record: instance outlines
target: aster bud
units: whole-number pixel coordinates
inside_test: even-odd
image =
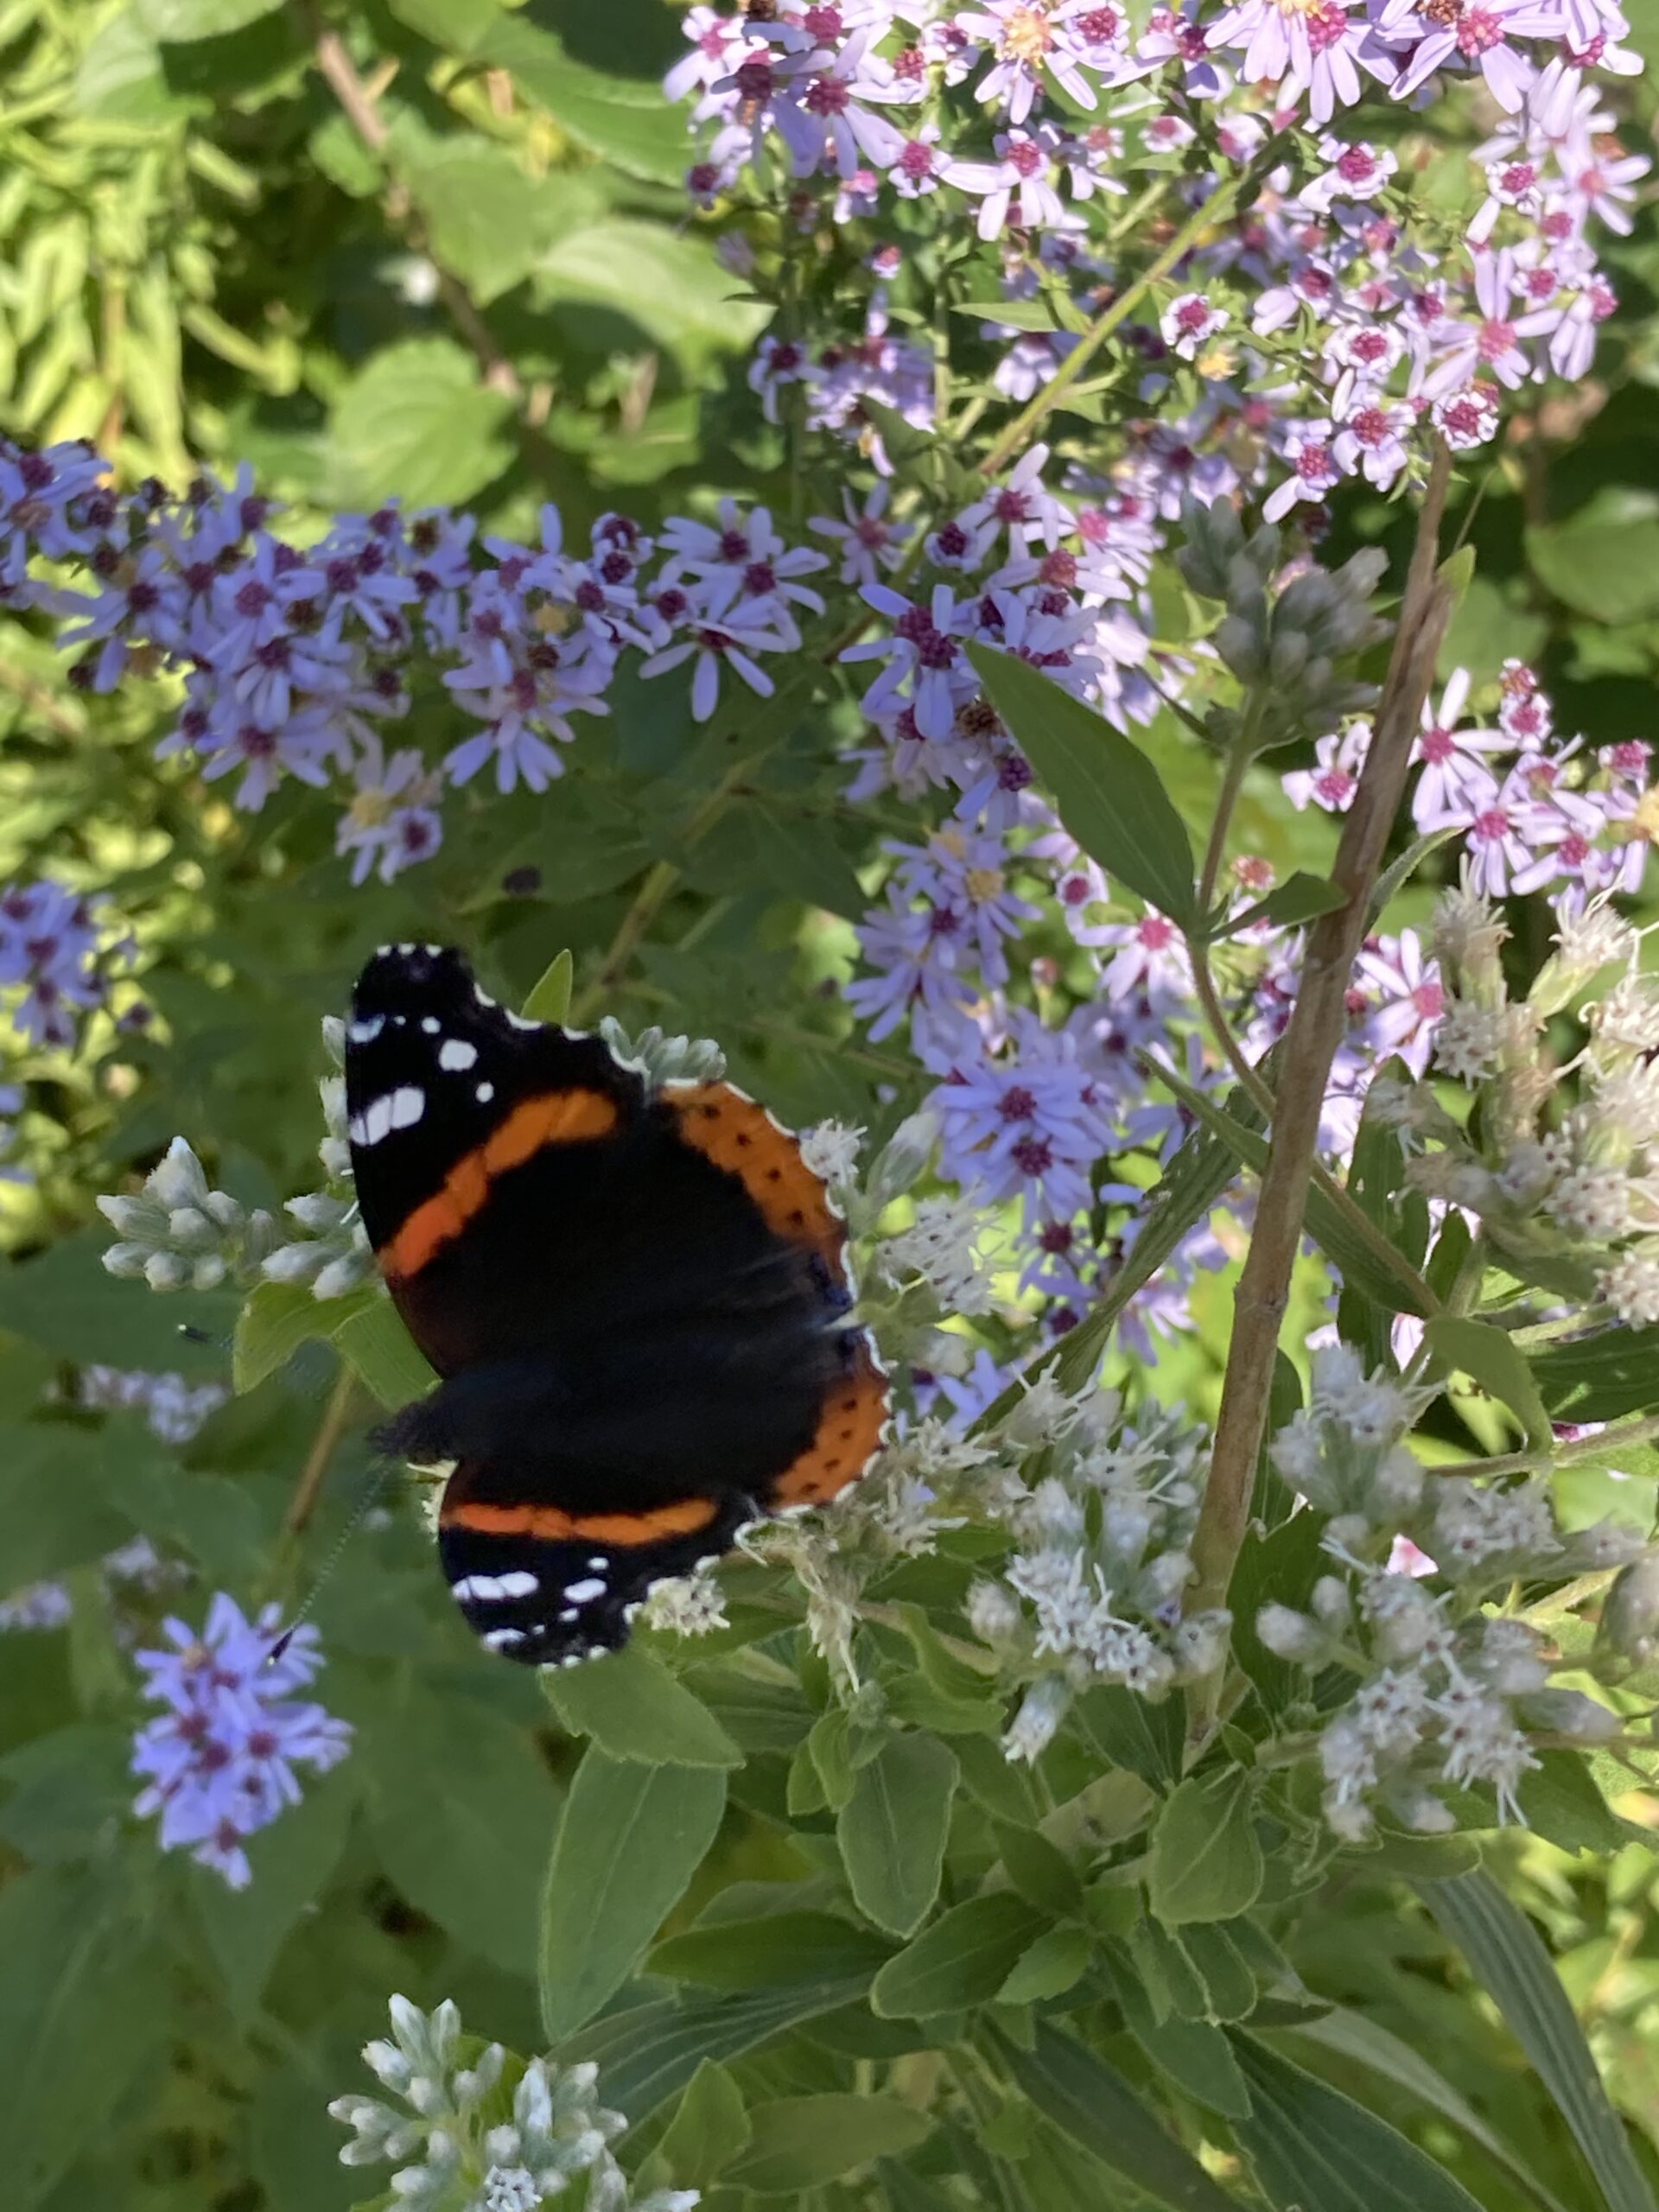
[[[1592,1662],[1596,1673],[1603,1680],[1616,1681],[1630,1672],[1649,1664],[1659,1653],[1659,1548],[1648,1550],[1621,1570],[1605,1600],[1596,1638]]]
[[[965,1605],[966,1618],[974,1634],[982,1641],[994,1645],[1011,1641],[1019,1634],[1023,1618],[1018,1600],[1004,1584],[982,1579],[970,1586]]]
[[[874,1213],[878,1213],[891,1201],[908,1191],[928,1168],[940,1135],[937,1117],[925,1109],[905,1119],[872,1166],[866,1186],[866,1198]]]
[[[1319,1624],[1303,1613],[1274,1602],[1260,1608],[1255,1624],[1256,1637],[1269,1651],[1281,1659],[1309,1667],[1321,1664],[1328,1651],[1331,1639]]]

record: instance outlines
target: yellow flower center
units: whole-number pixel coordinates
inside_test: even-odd
[[[965,838],[962,831],[955,828],[947,828],[933,832],[930,842],[938,849],[959,861],[965,854]]]
[[[393,812],[395,803],[391,796],[383,790],[370,788],[358,792],[348,810],[348,817],[354,829],[371,830],[382,825]]]
[[[1002,870],[988,868],[979,868],[967,870],[963,880],[969,897],[976,902],[983,902],[999,896],[1004,889],[1005,879]]]
[[[1001,42],[1003,54],[1029,66],[1039,65],[1053,45],[1053,29],[1045,10],[1036,7],[1015,8],[1006,20]]]
[[[1633,827],[1653,842],[1659,845],[1659,785],[1646,791],[1636,807],[1632,818]]]

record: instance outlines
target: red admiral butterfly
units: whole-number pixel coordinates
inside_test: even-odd
[[[465,1615],[488,1649],[530,1664],[566,1663],[621,1645],[650,1586],[723,1552],[754,1518],[824,1503],[861,1476],[880,1442],[889,1402],[868,1333],[844,1323],[851,1298],[842,1218],[795,1138],[741,1091],[723,1082],[646,1082],[643,1070],[591,1036],[520,1019],[485,995],[454,950],[403,945],[378,951],[359,976],[346,1035],[349,1134],[362,1220],[395,1304],[442,1383],[379,1433],[383,1447],[417,1461],[454,1461],[439,1510],[440,1558]]]

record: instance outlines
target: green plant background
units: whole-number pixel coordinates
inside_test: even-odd
[[[589,974],[653,861],[683,870],[661,930],[612,998],[618,1016],[719,1035],[738,1079],[798,1122],[833,1114],[887,1129],[916,1093],[899,1050],[862,1045],[823,983],[844,969],[884,814],[846,808],[824,760],[842,714],[827,677],[806,668],[784,706],[691,726],[677,684],[622,690],[550,797],[454,806],[442,858],[391,887],[347,886],[326,808],[286,793],[246,819],[151,759],[163,703],[141,693],[89,703],[68,691],[43,628],[0,626],[0,880],[45,871],[116,895],[143,948],[156,1030],[94,1065],[26,1065],[41,1180],[0,1194],[0,1549],[7,1586],[60,1576],[78,1598],[73,1629],[0,1637],[0,2146],[18,2212],[330,2212],[361,2196],[325,2112],[397,1988],[527,2052],[569,2034],[648,2141],[671,2117],[669,2166],[712,2175],[719,2212],[753,2199],[943,2212],[959,2171],[993,2203],[1041,2211],[1152,2200],[1090,2151],[1134,2137],[1045,2030],[1022,2042],[1017,2012],[1067,1980],[1093,1931],[1132,2027],[1109,2044],[1126,2095],[1151,2084],[1192,2139],[1236,2103],[1240,2063],[1305,2158],[1331,2126],[1372,2181],[1330,2204],[1437,2204],[1354,2113],[1270,2071],[1269,2049],[1363,2101],[1497,2212],[1594,2202],[1567,2124],[1410,1880],[1451,1871],[1452,1845],[1381,1857],[1281,1904],[1279,1941],[1330,2013],[1274,2024],[1238,2059],[1224,2024],[1260,1969],[1204,1900],[1185,1937],[1124,1925],[1032,1831],[1036,1803],[944,1653],[884,1636],[881,1664],[926,1729],[868,1760],[836,1738],[823,1669],[782,1663],[742,1611],[676,1677],[645,1651],[549,1703],[533,1680],[480,1662],[407,1516],[361,1534],[315,1605],[330,1662],[321,1694],[359,1730],[353,1756],[254,1845],[246,1893],[138,1840],[129,1820],[132,1682],[92,1562],[138,1529],[165,1533],[208,1586],[291,1598],[327,1550],[369,1467],[354,1424],[302,1553],[277,1535],[333,1380],[334,1354],[314,1344],[172,1452],[130,1418],[31,1414],[73,1362],[221,1373],[229,1299],[156,1300],[102,1274],[91,1199],[183,1130],[238,1197],[269,1205],[313,1179],[320,1033],[369,947],[412,931],[464,938],[500,995],[518,1001],[563,944]],[[133,477],[250,466],[262,490],[314,512],[404,499],[470,505],[489,529],[527,536],[551,498],[575,536],[613,505],[651,522],[726,490],[766,497],[794,524],[834,505],[834,474],[796,472],[743,385],[747,348],[764,321],[683,215],[684,130],[657,88],[682,44],[674,10],[652,0],[391,0],[332,15],[377,92],[385,143],[367,148],[313,63],[320,18],[263,0],[4,0],[0,5],[0,429],[23,442],[92,436]],[[1510,653],[1542,667],[1563,727],[1650,738],[1659,646],[1659,230],[1650,209],[1607,257],[1623,299],[1589,385],[1520,426],[1470,526],[1479,563],[1446,656],[1488,685]],[[1644,1797],[1625,1827],[1563,1784],[1548,1835],[1505,1839],[1491,1860],[1549,1942],[1649,2180],[1659,2178],[1659,1949]],[[974,2130],[918,2118],[965,2007],[983,1999],[1007,2095],[966,2075]],[[1229,1275],[1202,1284],[1196,1336],[1159,1360],[1158,1394],[1213,1411],[1230,1297]],[[1330,823],[1294,815],[1269,778],[1247,790],[1241,834],[1285,870],[1329,861]],[[991,1912],[888,1965],[932,1904],[944,1853],[947,1904],[1000,1858],[1008,1878]],[[1093,1818],[1126,1819],[1165,1754],[1100,1710],[1116,1771]],[[1171,726],[1148,743],[1189,823],[1205,825],[1214,771]],[[1339,539],[1402,537],[1406,519],[1361,497]],[[628,1974],[666,1912],[666,1939],[621,2010],[588,2018]],[[697,801],[734,769],[743,792],[705,835]],[[844,1857],[870,1929],[829,1914]],[[463,285],[482,321],[429,295],[435,261]],[[1659,62],[1659,10],[1634,0],[1638,42]],[[884,1853],[876,1795],[903,1814]],[[537,2003],[539,1943],[560,1960]],[[898,1594],[926,1603],[925,1563]]]

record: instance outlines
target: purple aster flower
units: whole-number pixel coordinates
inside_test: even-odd
[[[1387,0],[1377,22],[1380,34],[1392,43],[1415,41],[1393,86],[1395,99],[1408,99],[1434,71],[1445,67],[1478,68],[1495,101],[1509,113],[1519,111],[1537,73],[1532,60],[1510,44],[1510,41],[1560,40],[1567,28],[1561,6],[1550,0]]]
[[[251,1879],[244,1842],[301,1796],[298,1767],[322,1773],[347,1755],[352,1731],[320,1706],[289,1694],[309,1683],[322,1665],[316,1630],[304,1625],[292,1631],[278,1657],[270,1655],[281,1623],[280,1609],[270,1605],[251,1624],[231,1597],[216,1594],[200,1636],[177,1618],[163,1624],[171,1649],[136,1652],[146,1696],[168,1709],[141,1728],[135,1740],[132,1768],[145,1783],[134,1808],[141,1815],[159,1815],[162,1848],[184,1848],[238,1889]]]

